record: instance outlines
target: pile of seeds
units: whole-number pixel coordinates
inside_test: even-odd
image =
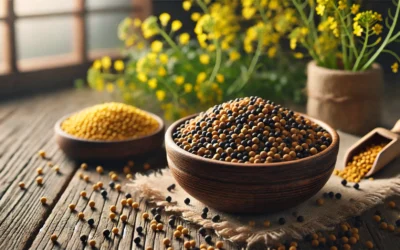
[[[331,135],[321,127],[300,115],[290,110],[258,97],[246,97],[233,100],[216,106],[179,126],[173,134],[173,139],[178,146],[189,152],[206,158],[229,162],[246,163],[266,163],[301,159],[325,150],[332,142]]]
[[[116,140],[122,140],[136,138],[148,135],[156,131],[160,124],[154,118],[144,111],[132,106],[120,103],[105,103],[88,108],[78,113],[73,115],[62,122],[61,126],[64,131],[79,138],[94,140],[107,140],[111,141]]]
[[[358,183],[369,172],[373,165],[378,154],[386,146],[385,142],[377,145],[371,145],[367,147],[363,151],[352,157],[352,159],[343,170],[334,170],[334,174],[341,177],[347,181],[354,182]]]

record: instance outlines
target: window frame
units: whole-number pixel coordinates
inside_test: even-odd
[[[4,61],[2,69],[0,67],[0,98],[7,97],[21,93],[31,92],[38,89],[59,88],[68,86],[72,86],[74,80],[85,76],[87,69],[95,58],[107,55],[113,58],[121,57],[118,49],[102,49],[88,50],[87,26],[86,22],[88,14],[117,13],[127,13],[128,16],[134,16],[143,20],[152,13],[152,0],[131,0],[131,7],[113,7],[99,8],[88,10],[86,6],[86,0],[74,0],[74,7],[71,11],[53,12],[47,12],[30,14],[16,15],[14,0],[0,0],[0,4],[4,4],[5,13],[3,17],[0,17],[0,24],[4,26],[4,33],[0,35],[0,39],[4,39],[4,46],[0,49],[4,56]],[[16,21],[22,19],[30,19],[50,17],[59,17],[62,16],[73,17],[73,50],[70,54],[41,57],[29,59],[18,60],[16,45]]]

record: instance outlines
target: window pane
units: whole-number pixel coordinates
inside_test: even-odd
[[[98,9],[110,7],[120,7],[131,6],[132,2],[132,0],[115,0],[109,1],[111,0],[87,0],[86,5],[89,10],[96,9]]]
[[[87,18],[88,32],[88,46],[89,50],[105,48],[114,48],[121,47],[122,43],[118,38],[117,33],[118,24],[128,15],[125,13],[111,13],[109,14],[89,14]]]
[[[54,18],[28,19],[17,20],[16,25],[17,48],[17,52],[19,59],[23,59],[70,53],[73,49],[73,17],[56,17]]]
[[[74,2],[76,1],[70,0],[61,0],[63,1],[57,0],[14,0],[15,4],[14,8],[17,15],[32,14],[40,13],[59,12],[72,11],[74,8]]]

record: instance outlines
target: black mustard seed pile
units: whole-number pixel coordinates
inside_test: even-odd
[[[196,117],[181,124],[173,134],[174,141],[178,146],[191,153],[207,158],[221,161],[241,163],[265,163],[296,160],[316,154],[326,149],[332,142],[331,135],[321,127],[300,115],[271,101],[256,97],[244,97],[235,99],[213,107]]]

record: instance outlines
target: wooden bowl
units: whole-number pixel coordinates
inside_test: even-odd
[[[161,147],[163,143],[165,128],[164,122],[161,118],[154,114],[147,112],[147,113],[159,122],[159,127],[156,131],[149,135],[137,138],[117,141],[111,141],[89,140],[76,137],[67,133],[61,129],[61,123],[73,114],[66,115],[56,122],[54,129],[55,131],[56,142],[68,157],[77,160],[109,160],[124,159],[132,156],[144,154],[144,153],[155,150]]]
[[[190,153],[177,146],[173,140],[172,135],[178,126],[195,115],[178,120],[169,127],[165,136],[165,142],[169,167],[174,177],[181,187],[198,200],[209,206],[221,211],[230,212],[248,213],[271,212],[286,209],[297,205],[313,196],[325,185],[332,173],[335,165],[339,147],[339,136],[333,128],[322,122],[302,114],[328,131],[332,136],[332,143],[328,148],[318,154],[301,159],[285,162],[254,164],[235,163],[218,161],[201,157]]]

